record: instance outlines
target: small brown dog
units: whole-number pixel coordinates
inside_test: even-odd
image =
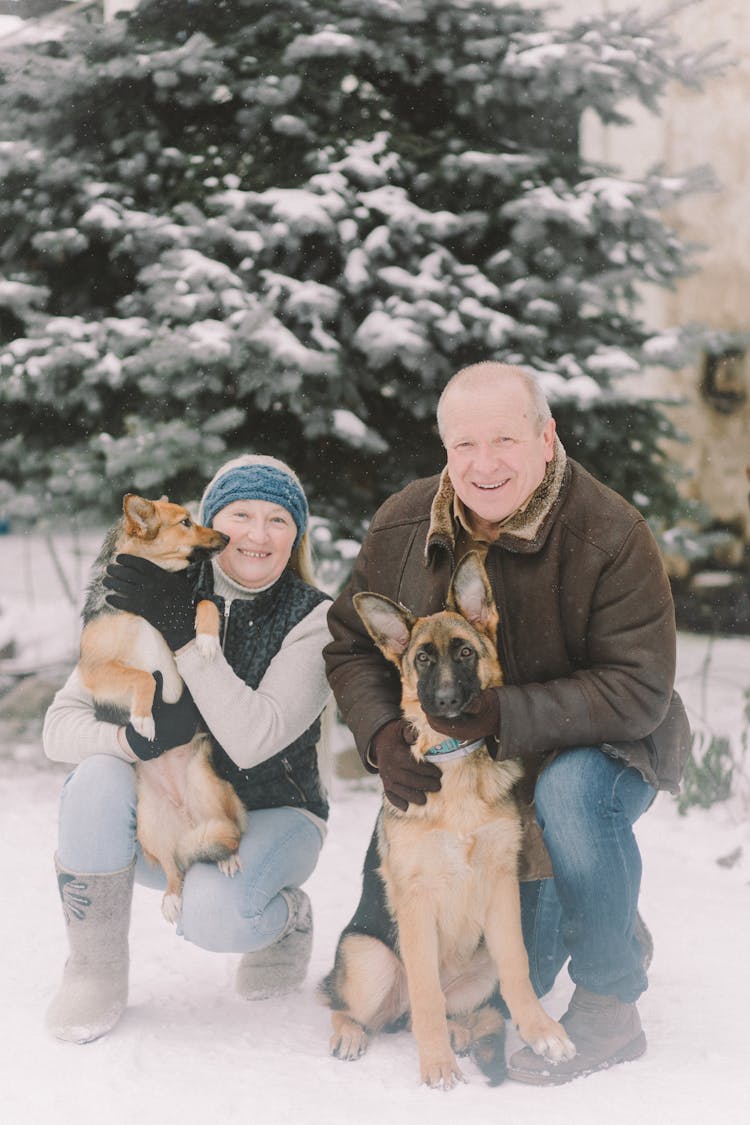
[[[142,557],[174,573],[222,549],[228,540],[222,533],[195,524],[187,509],[163,499],[153,501],[128,493],[123,500],[123,518],[110,530],[92,570],[84,608],[79,667],[80,677],[107,719],[123,723],[130,721],[138,733],[151,740],[155,733],[152,708],[156,684],[152,672],[159,671],[163,678],[163,697],[166,703],[177,702],[184,688],[173,655],[160,633],[142,618],[108,606],[103,580],[107,567],[121,552]],[[168,882],[161,909],[168,922],[178,920],[185,872],[195,861],[217,862],[227,876],[239,870],[237,851],[247,820],[246,812],[232,785],[218,777],[212,768],[210,739],[199,732],[188,745],[169,750],[153,760],[137,763],[137,834],[145,855],[164,869]],[[208,660],[219,651],[219,613],[214,603],[204,599],[196,608],[196,635],[201,654]]]
[[[471,1053],[493,1085],[505,1077],[504,1022],[497,1003],[497,984],[523,1039],[553,1063],[576,1053],[562,1026],[546,1014],[533,991],[522,933],[517,865],[522,825],[512,790],[521,773],[518,762],[494,762],[483,741],[463,746],[431,730],[425,713],[456,715],[483,689],[503,683],[495,645],[498,615],[484,568],[476,552],[461,560],[451,581],[446,610],[420,619],[381,595],[361,592],[354,597],[356,608],[375,644],[399,670],[402,684],[402,713],[415,729],[414,758],[434,761],[442,771],[441,791],[427,793],[425,806],[410,804],[403,813],[385,798],[365,861],[360,904],[339,940],[333,968],[320,986],[319,995],[332,1010],[331,1053],[345,1060],[361,1056],[371,1033],[401,1027],[409,1017],[418,1046],[422,1082],[448,1088],[463,1078],[454,1054]]]

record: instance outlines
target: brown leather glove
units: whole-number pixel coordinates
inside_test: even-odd
[[[496,740],[499,736],[500,716],[500,704],[497,689],[487,688],[481,692],[467,705],[462,713],[457,717],[449,718],[428,714],[427,718],[431,726],[435,731],[463,742],[484,738],[488,740],[488,750],[493,758],[497,756],[497,744]]]
[[[371,741],[370,755],[379,772],[386,797],[398,809],[405,812],[409,803],[425,805],[427,792],[437,792],[441,787],[441,770],[431,763],[416,761],[409,748],[416,740],[416,733],[409,722],[401,718],[387,723],[376,732]]]

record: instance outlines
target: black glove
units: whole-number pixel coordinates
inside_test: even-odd
[[[107,568],[103,582],[106,589],[114,592],[106,597],[107,603],[113,608],[141,616],[162,634],[169,647],[175,652],[195,636],[195,611],[193,598],[194,576],[187,571],[169,572],[149,561],[135,556],[121,554]]]
[[[456,739],[461,742],[476,740],[482,738],[487,739],[488,750],[493,758],[497,756],[497,744],[496,740],[499,736],[500,716],[500,702],[497,688],[487,688],[480,692],[465,708],[459,716],[450,718],[427,714],[428,723],[437,732]]]
[[[371,756],[378,770],[386,796],[393,805],[402,811],[406,811],[409,803],[425,805],[427,792],[437,792],[441,787],[441,770],[432,763],[416,761],[409,747],[416,741],[416,734],[410,723],[403,719],[391,720],[378,730],[371,740]]]
[[[158,757],[166,751],[190,742],[197,729],[200,714],[186,685],[184,685],[180,698],[173,704],[165,703],[163,699],[163,679],[160,671],[153,671],[153,675],[156,685],[152,711],[155,726],[155,740],[150,741],[135,730],[130,722],[125,726],[125,737],[130,747],[140,760],[147,761]]]

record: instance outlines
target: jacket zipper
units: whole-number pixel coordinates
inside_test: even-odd
[[[307,804],[307,799],[306,795],[294,777],[292,769],[287,757],[283,756],[281,760],[288,780],[297,792],[304,803]]]
[[[224,624],[221,647],[221,651],[224,652],[225,648],[228,631],[231,606],[232,602],[225,599],[223,611]]]

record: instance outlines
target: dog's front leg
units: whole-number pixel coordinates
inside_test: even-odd
[[[529,975],[528,957],[523,939],[518,881],[514,875],[499,873],[493,885],[485,927],[485,938],[498,970],[501,992],[522,1038],[537,1053],[554,1062],[573,1057],[575,1048],[562,1026],[545,1012],[533,989]]]
[[[197,604],[195,621],[196,629],[196,644],[201,657],[206,660],[213,660],[220,650],[219,634],[220,630],[220,619],[218,607],[211,601],[206,599],[201,601]]]
[[[464,1079],[453,1052],[446,1015],[446,1005],[440,982],[437,923],[422,895],[414,894],[397,911],[400,953],[406,972],[410,1000],[412,1027],[419,1051],[421,1081],[430,1086],[448,1089]]]

